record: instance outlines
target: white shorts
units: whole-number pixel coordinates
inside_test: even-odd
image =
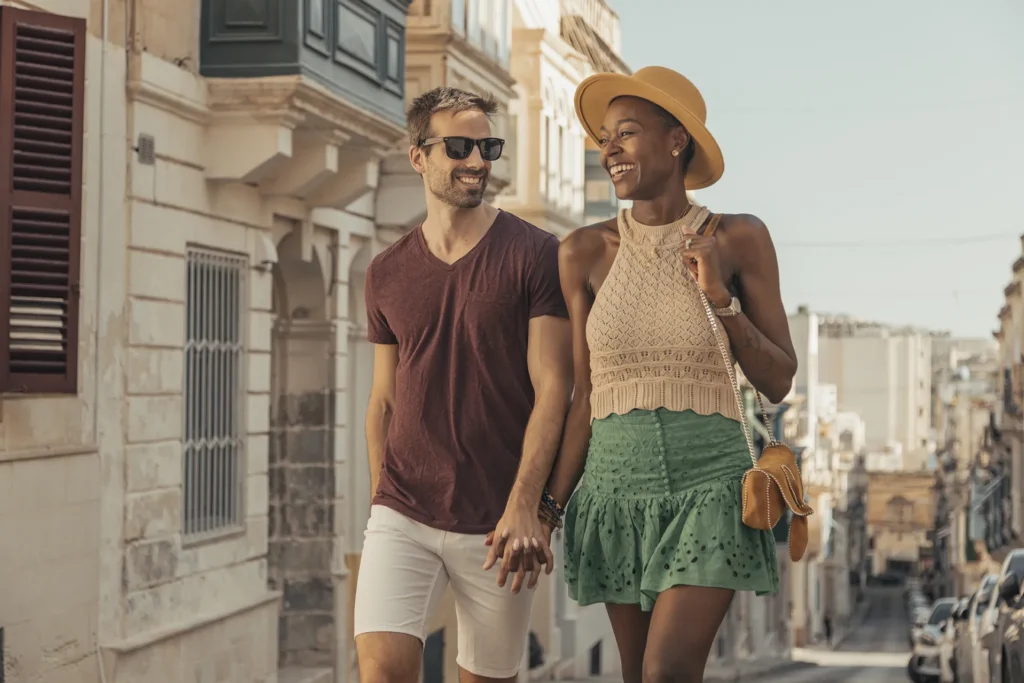
[[[524,587],[516,596],[510,591],[511,577],[503,588],[497,586],[497,566],[486,572],[482,567],[488,552],[483,535],[460,534],[438,530],[416,522],[389,507],[372,505],[360,564],[354,611],[354,635],[376,632],[404,633],[425,640],[429,620],[447,586],[452,588],[458,626],[458,666],[473,674],[491,678],[507,678],[518,674],[525,649],[534,591]]]

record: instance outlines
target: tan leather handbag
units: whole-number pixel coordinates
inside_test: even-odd
[[[760,393],[754,389],[769,442],[758,459],[734,368],[734,364],[724,332],[715,313],[703,292],[697,287],[705,311],[713,330],[731,382],[753,466],[745,472],[742,481],[742,522],[755,529],[770,531],[777,525],[787,508],[793,512],[788,539],[789,555],[794,562],[802,559],[808,545],[808,525],[806,517],[814,511],[804,500],[805,493],[796,457],[789,447],[776,439],[766,413]],[[720,214],[712,218],[703,234],[710,236],[716,230]]]

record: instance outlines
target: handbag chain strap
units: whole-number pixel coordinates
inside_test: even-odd
[[[717,316],[713,311],[705,293],[691,275],[691,280],[699,295],[705,312],[716,338],[717,344],[722,355],[724,363],[734,394],[751,458],[753,464],[756,468],[758,458],[756,452],[750,427],[746,417],[746,412],[736,376],[732,358],[724,339],[725,335],[722,331]],[[754,392],[761,411],[761,417],[769,437],[769,447],[778,444],[766,413],[760,392],[755,387]]]

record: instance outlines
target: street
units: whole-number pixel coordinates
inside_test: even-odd
[[[867,620],[847,637],[836,650],[804,649],[793,650],[794,659],[808,663],[807,667],[778,673],[761,680],[794,683],[901,683],[909,681],[906,669],[909,656],[907,648],[907,621],[903,604],[901,587],[889,588],[869,588],[867,597],[871,602],[871,609]]]

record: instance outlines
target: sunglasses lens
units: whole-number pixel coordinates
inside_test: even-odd
[[[446,153],[451,159],[460,160],[467,158],[471,153],[474,143],[472,139],[464,137],[450,137],[445,139]]]
[[[481,154],[484,160],[491,162],[495,161],[500,158],[503,148],[503,141],[497,138],[487,138],[480,141]]]

